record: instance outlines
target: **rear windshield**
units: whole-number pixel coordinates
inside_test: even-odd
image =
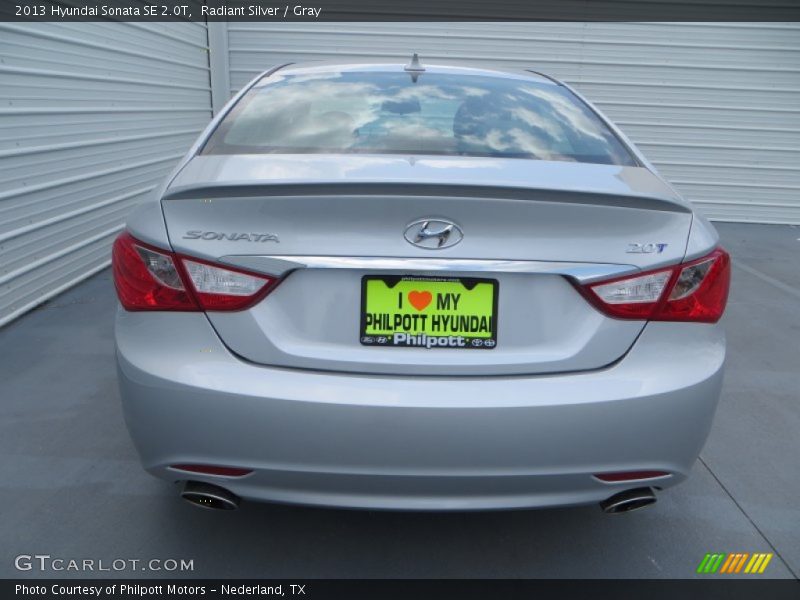
[[[633,157],[614,135],[585,104],[562,86],[510,78],[425,72],[415,76],[401,72],[332,72],[273,76],[247,93],[216,129],[203,150],[204,154],[276,153],[356,153],[454,155],[537,159],[620,165],[636,165]]]

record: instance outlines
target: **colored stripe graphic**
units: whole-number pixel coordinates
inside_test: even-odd
[[[716,573],[726,556],[725,554],[715,553],[711,554],[706,554],[698,567],[697,572],[700,573]]]
[[[773,555],[770,553],[761,553],[757,554],[754,554],[754,561],[751,561],[753,566],[749,565],[750,570],[745,569],[745,573],[751,573],[758,574],[763,573],[771,559]]]
[[[722,566],[720,573],[725,573],[732,572],[732,568],[736,561],[738,554],[730,553]]]
[[[710,559],[711,555],[711,554],[707,553],[702,560],[698,566],[696,572],[699,573],[704,573],[705,571],[706,566]]]
[[[754,553],[752,557],[747,566],[744,572],[749,574],[749,573],[753,572],[754,567],[756,567],[763,559],[763,555],[758,553]]]
[[[742,566],[747,557],[750,555],[746,553],[736,553],[732,562],[728,570],[723,572],[732,573],[736,573]]]
[[[735,573],[739,573],[742,569],[746,561],[749,556],[749,553],[744,553],[741,557],[736,566]]]
[[[758,571],[758,573],[763,573],[771,560],[774,554],[770,553],[766,554],[764,559]]]
[[[746,574],[759,574],[764,573],[773,556],[773,553],[730,553],[726,554],[720,553],[707,553],[698,566],[696,572],[698,573],[711,574],[717,573],[722,574],[737,574],[742,572]]]

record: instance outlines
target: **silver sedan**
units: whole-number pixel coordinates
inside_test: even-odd
[[[113,269],[120,305],[116,321],[118,372],[126,422],[146,470],[158,477],[183,484],[182,496],[201,507],[232,509],[241,499],[377,509],[458,510],[540,507],[598,503],[608,512],[622,512],[655,503],[655,492],[685,480],[705,441],[719,398],[726,343],[719,325],[729,288],[730,261],[711,225],[680,196],[611,122],[569,86],[539,73],[424,65],[416,57],[409,64],[285,65],[256,76],[215,118],[152,201],[137,208],[113,248]]]

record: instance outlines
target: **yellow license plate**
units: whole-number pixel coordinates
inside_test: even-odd
[[[362,345],[401,348],[446,349],[494,349],[497,345],[497,314],[498,282],[493,279],[369,275],[362,278],[362,295],[360,341]]]

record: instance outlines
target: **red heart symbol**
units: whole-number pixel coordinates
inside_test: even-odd
[[[432,296],[431,292],[427,291],[420,292],[415,290],[408,293],[408,300],[418,311],[422,311],[424,309],[430,304],[432,300]]]

